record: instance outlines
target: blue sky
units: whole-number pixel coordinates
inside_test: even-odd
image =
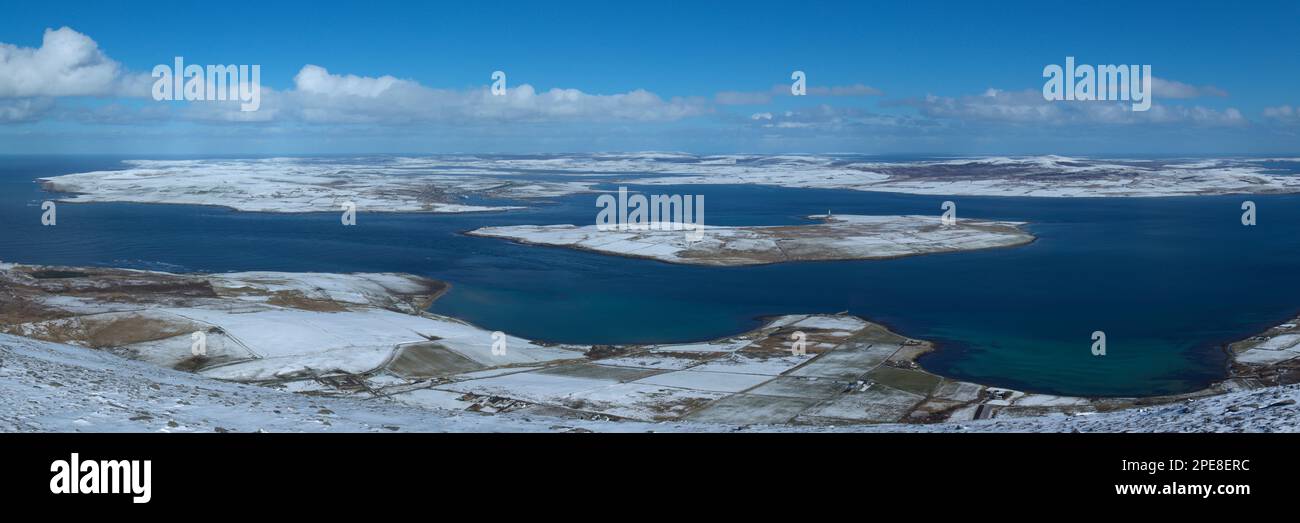
[[[26,3],[6,7],[0,34],[0,152],[190,153],[445,152],[559,152],[613,150],[676,150],[692,152],[815,152],[996,154],[1225,153],[1286,153],[1300,150],[1300,5],[1293,2],[1228,3],[1212,2],[1055,4],[1042,2],[955,3],[901,2],[876,5],[863,2],[520,2],[273,2],[244,5],[175,1]],[[1043,66],[1063,63],[1067,55],[1084,64],[1150,64],[1158,83],[1150,112],[1117,111],[1118,102],[1047,102],[1041,96]],[[228,103],[155,101],[148,96],[149,72],[178,55],[191,64],[260,64],[264,103],[255,115],[242,114]],[[494,69],[507,72],[508,105],[484,97]],[[794,69],[807,72],[809,96],[785,96]]]

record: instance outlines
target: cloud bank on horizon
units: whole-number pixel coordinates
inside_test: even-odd
[[[540,88],[513,76],[498,86],[484,74],[482,85],[438,86],[396,74],[363,74],[305,62],[282,85],[260,85],[260,108],[242,112],[238,101],[159,102],[149,96],[156,80],[145,67],[124,65],[90,35],[67,26],[45,29],[38,47],[3,42],[10,36],[0,32],[0,134],[10,146],[0,145],[0,153],[68,149],[48,146],[62,135],[85,138],[88,152],[140,149],[141,144],[166,142],[168,133],[185,130],[188,149],[204,152],[258,152],[260,147],[280,147],[287,152],[309,152],[313,149],[356,152],[482,151],[511,152],[672,149],[688,151],[929,152],[1098,152],[1171,149],[1199,142],[1235,145],[1263,144],[1261,151],[1300,150],[1300,100],[1279,99],[1247,111],[1238,108],[1230,92],[1220,87],[1153,76],[1151,110],[1135,112],[1124,102],[1059,103],[1045,100],[1030,70],[1019,84],[962,93],[942,84],[924,92],[887,92],[867,76],[836,84],[819,83],[815,69],[800,97],[782,77],[755,89],[722,88],[669,95],[657,93],[653,84],[603,94],[577,86]],[[1160,138],[1145,146],[1132,140],[1142,136]]]

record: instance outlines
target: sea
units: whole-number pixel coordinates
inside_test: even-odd
[[[586,344],[674,343],[717,338],[748,331],[774,315],[847,312],[880,323],[902,334],[935,342],[938,349],[918,360],[926,370],[952,378],[1043,393],[1095,396],[1144,396],[1194,391],[1226,376],[1226,343],[1248,337],[1300,314],[1300,195],[1145,198],[1045,198],[924,196],[853,191],[722,185],[658,186],[639,188],[657,194],[703,194],[709,225],[789,225],[806,223],[809,214],[940,214],[945,199],[958,203],[958,217],[1024,221],[1038,240],[1018,247],[867,261],[789,263],[746,267],[698,267],[467,236],[464,232],[489,225],[595,223],[595,196],[582,194],[529,203],[530,209],[474,214],[361,214],[356,227],[341,227],[338,213],[288,214],[238,212],[220,207],[115,203],[59,205],[57,226],[41,226],[41,202],[61,196],[44,192],[34,179],[71,173],[125,168],[123,156],[0,156],[0,261],[19,263],[130,268],[189,273],[239,271],[406,272],[447,281],[453,287],[429,310],[529,339]],[[1257,226],[1241,225],[1244,200],[1256,202]],[[1106,356],[1093,356],[1093,332],[1106,333]],[[1271,166],[1298,175],[1295,163]]]

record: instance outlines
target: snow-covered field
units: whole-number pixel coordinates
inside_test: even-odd
[[[528,225],[485,227],[468,233],[472,235],[508,239],[529,244],[567,247],[615,255],[649,258],[667,262],[704,265],[733,266],[796,261],[875,259],[1020,245],[1033,241],[1034,237],[1018,228],[1023,223],[974,220],[962,220],[945,227],[938,216],[905,215],[901,216],[818,215],[808,217],[821,223],[798,226],[729,227],[723,226],[703,226],[703,232],[672,230],[666,226],[637,230],[599,230],[596,225]]]
[[[346,432],[432,431],[441,432],[555,432],[576,431],[638,432],[786,432],[1134,432],[1294,432],[1300,429],[1300,386],[1273,387],[1231,393],[1163,406],[1078,416],[1053,415],[1038,417],[917,425],[794,426],[721,424],[675,421],[657,423],[553,418],[530,413],[489,414],[445,409],[429,405],[418,407],[381,399],[310,396],[264,387],[225,382],[125,359],[103,352],[0,334],[0,432],[213,432],[217,431]]]
[[[540,420],[407,406],[390,401],[308,396],[271,388],[226,382],[130,360],[99,351],[0,334],[0,431],[99,432],[166,432],[263,431],[288,432],[491,431],[529,432],[600,428],[601,423],[578,420]],[[625,424],[608,430],[651,431],[658,426],[646,424]]]
[[[215,205],[246,211],[285,212],[340,212],[345,201],[355,204],[358,212],[460,212],[509,210],[515,206],[470,204],[466,200],[476,197],[523,199],[555,197],[592,190],[597,184],[686,185],[696,184],[755,185],[943,195],[1061,197],[1136,197],[1286,193],[1300,192],[1300,177],[1271,170],[1265,162],[1300,163],[1300,159],[1095,159],[1054,156],[957,158],[906,162],[875,162],[832,156],[802,155],[763,156],[751,155],[698,156],[672,153],[633,153],[524,157],[469,156],[168,160],[132,160],[121,170],[78,173],[42,179],[48,189],[72,194],[64,202],[124,202]]]
[[[387,364],[403,346],[436,342],[440,349],[484,366],[527,364],[582,357],[582,353],[572,348],[541,346],[520,338],[494,333],[451,318],[422,312],[432,293],[442,292],[442,283],[407,275],[389,274],[334,274],[255,272],[195,276],[137,271],[100,270],[79,276],[40,278],[41,268],[0,265],[0,284],[18,291],[12,300],[26,303],[28,321],[0,325],[1,332],[110,350],[168,367],[192,365],[197,372],[216,378],[250,382],[337,373],[362,374]],[[206,356],[194,359],[195,332],[205,337]],[[499,354],[492,349],[499,339],[509,349]]]

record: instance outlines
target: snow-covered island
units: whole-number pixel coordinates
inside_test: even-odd
[[[383,158],[343,159],[280,158],[237,160],[132,160],[124,170],[87,172],[39,179],[47,191],[72,194],[60,201],[75,203],[122,202],[221,206],[241,211],[286,213],[339,212],[350,202],[357,212],[405,212],[456,213],[511,210],[520,206],[471,204],[466,201],[473,198],[526,199],[558,196],[587,190],[591,185],[580,181],[515,181],[478,171],[439,167],[437,162]]]
[[[735,157],[727,168],[717,168],[718,164],[728,165],[725,160],[710,162],[710,167],[686,174],[638,179],[636,183],[648,185],[730,184],[748,184],[803,188],[837,189],[929,195],[1043,197],[1158,197],[1236,194],[1271,194],[1300,192],[1300,176],[1278,168],[1279,164],[1300,167],[1300,158],[1103,159],[1045,155],[1041,156],[951,158],[902,162],[856,161],[821,156]]]
[[[717,266],[737,266],[802,261],[881,259],[934,253],[1017,246],[1034,241],[1034,236],[1020,228],[1024,223],[963,219],[946,226],[939,216],[907,215],[887,216],[840,215],[816,215],[807,217],[819,223],[790,226],[703,226],[703,233],[697,235],[663,226],[634,230],[601,230],[595,225],[526,225],[485,227],[470,231],[468,235],[507,239],[526,244],[567,247],[607,254],[654,259],[665,262]]]
[[[1300,177],[1280,166],[1300,167],[1300,158],[1101,159],[1054,156],[948,158],[907,161],[872,161],[868,158],[821,155],[732,155],[702,156],[674,153],[630,153],[529,156],[489,156],[455,155],[405,157],[128,160],[124,169],[70,174],[39,179],[47,190],[69,194],[62,202],[118,202],[211,205],[258,212],[338,212],[347,201],[356,205],[358,212],[420,212],[443,213],[510,210],[526,204],[488,205],[482,199],[530,200],[590,192],[598,185],[752,185],[959,196],[1085,197],[1140,197],[1300,193]]]

